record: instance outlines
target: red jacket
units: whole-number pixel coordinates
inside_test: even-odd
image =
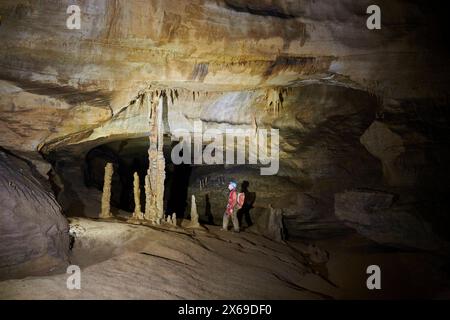
[[[233,211],[234,208],[237,202],[237,192],[236,190],[232,190],[229,195],[228,203],[227,205],[226,212],[228,215],[232,215]]]

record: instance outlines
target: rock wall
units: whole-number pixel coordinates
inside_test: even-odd
[[[36,177],[27,163],[7,153],[0,151],[0,201],[1,205],[0,212],[0,279],[36,274],[44,274],[64,267],[68,261],[69,242],[68,223],[61,213],[61,208],[48,188]]]
[[[439,237],[430,224],[422,218],[415,207],[409,204],[401,203],[396,195],[384,192],[369,190],[355,190],[337,194],[335,195],[335,210],[336,216],[344,221],[348,225],[354,228],[361,234],[382,244],[403,248],[416,248],[448,254],[450,247],[450,243],[445,241]]]

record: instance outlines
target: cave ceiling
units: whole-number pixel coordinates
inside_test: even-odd
[[[20,152],[36,151],[46,147],[88,140],[92,141],[108,134],[120,139],[119,131],[130,137],[141,136],[146,124],[136,111],[127,110],[145,90],[177,90],[178,110],[168,113],[174,126],[181,125],[188,117],[181,111],[189,109],[189,119],[200,119],[211,105],[219,107],[232,103],[246,110],[250,109],[262,121],[268,91],[289,88],[299,96],[298,87],[314,85],[338,86],[367,92],[387,101],[395,101],[445,95],[447,85],[445,68],[436,66],[436,56],[443,52],[435,49],[439,33],[430,28],[428,16],[420,1],[379,1],[387,13],[383,17],[383,29],[374,31],[366,28],[366,9],[370,1],[269,1],[243,1],[237,0],[195,1],[115,1],[109,6],[106,1],[81,1],[82,24],[80,31],[66,28],[67,4],[63,1],[5,1],[0,2],[1,27],[0,34],[2,44],[0,48],[1,116],[4,134],[0,137],[0,144]],[[243,124],[231,116],[219,119],[231,125]],[[272,124],[278,118],[274,116],[266,122]],[[243,123],[250,125],[252,116]],[[432,70],[433,78],[425,76]],[[217,119],[203,117],[204,121]]]

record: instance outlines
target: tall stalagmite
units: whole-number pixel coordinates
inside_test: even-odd
[[[146,178],[146,200],[145,219],[160,224],[161,220],[163,217],[163,199],[164,191],[165,169],[165,161],[163,153],[163,136],[164,132],[163,127],[163,108],[165,96],[165,93],[156,91],[146,95],[149,108],[150,131],[149,142],[150,143],[148,152],[149,156],[149,166]]]
[[[196,199],[194,195],[192,195],[191,202],[190,222],[189,227],[198,227],[200,226],[199,222],[199,218],[197,210]]]
[[[141,212],[140,197],[141,193],[140,189],[140,185],[139,176],[137,172],[135,172],[134,175],[134,184],[133,184],[135,208],[133,215],[133,219],[143,220],[143,213]]]
[[[103,219],[110,218],[112,217],[112,214],[110,210],[111,188],[111,184],[113,172],[113,167],[112,163],[108,163],[105,167],[104,182],[102,199],[101,208],[101,212],[99,217]]]
[[[177,220],[176,213],[173,213],[172,216],[172,224],[175,226],[177,226]]]

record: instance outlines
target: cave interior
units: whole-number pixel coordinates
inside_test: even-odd
[[[5,45],[0,48],[0,204],[0,299],[249,299],[389,299],[450,297],[450,143],[449,74],[448,33],[441,30],[445,19],[420,1],[379,1],[383,10],[383,29],[366,29],[366,1],[244,1],[236,0],[202,1],[100,1],[95,5],[80,6],[85,19],[80,30],[72,30],[53,22],[67,19],[65,4],[48,0],[36,2],[7,0],[0,3],[0,36]],[[245,204],[234,212],[239,223],[239,233],[221,229],[233,181],[237,183],[236,194],[245,193]],[[67,290],[62,286],[68,265],[81,266],[84,290]],[[368,290],[367,269],[375,264],[383,273],[383,290]],[[225,138],[211,151],[212,143],[229,132],[246,132],[228,144]],[[262,163],[262,145],[270,149],[271,162]],[[225,161],[205,162],[207,151],[211,157]],[[261,174],[275,163],[275,173]],[[195,140],[199,125],[203,140]],[[204,157],[196,162],[196,152]]]

